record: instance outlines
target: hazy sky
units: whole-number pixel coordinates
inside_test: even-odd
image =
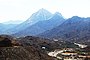
[[[68,18],[72,16],[77,15],[83,17],[90,17],[90,0],[0,0],[0,22],[2,22],[10,20],[24,20],[28,19],[31,15],[33,13],[37,11],[42,8],[46,9],[51,12],[54,13],[57,11],[58,11],[66,18]]]

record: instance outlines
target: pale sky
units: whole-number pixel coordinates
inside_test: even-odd
[[[90,17],[90,0],[0,0],[0,22],[2,22],[10,20],[27,20],[31,15],[32,14],[42,8],[43,8],[51,12],[52,13],[54,13],[58,11],[59,12],[66,18],[68,18],[76,15],[82,17]]]

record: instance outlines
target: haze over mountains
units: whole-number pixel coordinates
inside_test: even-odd
[[[41,9],[35,13],[25,21],[19,24],[15,25],[9,25],[11,26],[5,25],[9,27],[10,28],[6,28],[2,27],[6,24],[0,24],[1,27],[0,28],[1,29],[0,32],[2,34],[7,34],[17,36],[29,36],[27,35],[32,36],[36,36],[48,38],[59,38],[67,40],[74,38],[72,39],[81,39],[85,37],[88,41],[88,39],[90,36],[90,18],[88,17],[89,18],[84,18],[76,16],[74,16],[68,19],[66,19],[58,12],[57,12],[53,14],[48,11],[45,9]]]

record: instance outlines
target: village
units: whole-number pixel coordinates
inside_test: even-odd
[[[60,60],[90,60],[90,51],[88,50],[86,50],[87,45],[85,45],[74,43],[76,44],[81,48],[74,48],[76,49],[72,48],[64,48],[61,50],[62,49],[57,49],[54,51],[48,53],[49,56],[55,57]]]

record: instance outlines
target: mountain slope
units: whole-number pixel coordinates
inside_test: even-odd
[[[19,24],[6,24],[0,23],[0,34],[3,34],[7,32],[7,30],[12,28],[18,25]]]
[[[43,21],[49,19],[52,15],[50,12],[44,9],[40,9],[40,10],[33,14],[31,14],[33,15],[24,22],[11,29],[7,30],[9,33],[10,34],[11,33],[12,34],[22,30],[28,27],[29,26],[30,26],[40,21]]]
[[[63,23],[59,26],[49,31],[47,31],[39,35],[42,37],[56,38],[61,38],[67,40],[73,40],[71,39],[75,40],[82,39],[80,38],[86,37],[90,37],[90,18],[82,18],[77,16],[73,16],[75,17],[70,18]]]
[[[56,12],[49,20],[41,21],[40,21],[33,25],[28,27],[27,28],[23,30],[18,32],[19,33],[17,33],[13,35],[19,36],[23,36],[32,35],[36,35],[46,31],[47,30],[49,30],[59,25],[65,21],[63,17],[60,13]]]

